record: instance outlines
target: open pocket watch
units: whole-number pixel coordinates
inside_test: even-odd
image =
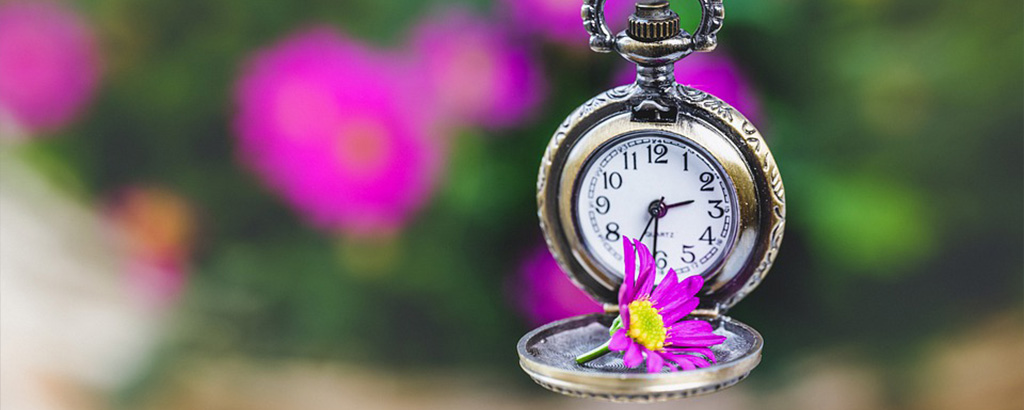
[[[784,190],[777,166],[761,134],[740,112],[713,95],[675,83],[674,63],[693,52],[713,51],[724,16],[723,0],[701,0],[702,20],[693,36],[680,28],[679,19],[666,0],[640,1],[629,21],[629,28],[613,37],[604,21],[603,0],[585,0],[582,11],[592,50],[601,52],[615,51],[638,66],[636,83],[610,90],[579,106],[554,133],[540,164],[537,194],[540,224],[552,254],[574,283],[606,307],[606,313],[585,315],[550,323],[526,334],[517,344],[521,367],[539,384],[558,393],[620,401],[658,401],[713,392],[731,386],[745,378],[760,362],[763,341],[760,333],[725,314],[758,285],[770,268],[778,252],[785,225]],[[573,358],[606,341],[618,310],[617,293],[623,281],[622,236],[637,238],[652,249],[660,282],[670,267],[682,278],[700,274],[706,282],[699,295],[701,303],[690,317],[708,321],[726,341],[712,348],[718,360],[708,367],[685,371],[652,373],[623,366],[621,353],[613,353],[580,365]],[[647,230],[654,219],[655,230]]]

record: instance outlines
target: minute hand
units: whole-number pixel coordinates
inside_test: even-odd
[[[665,206],[665,209],[669,209],[680,206],[691,204],[691,203],[696,202],[693,200],[686,200],[688,201],[677,202],[679,203],[670,204]]]

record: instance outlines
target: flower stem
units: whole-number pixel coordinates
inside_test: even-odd
[[[578,364],[583,364],[600,357],[610,352],[609,346],[610,340],[599,346],[590,351],[583,354],[579,356],[575,359]]]

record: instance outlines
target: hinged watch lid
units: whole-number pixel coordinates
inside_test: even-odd
[[[761,362],[762,336],[745,324],[726,318],[720,320],[715,333],[727,338],[722,344],[711,347],[718,361],[710,367],[676,372],[649,373],[643,368],[628,368],[624,366],[621,353],[609,354],[580,366],[573,358],[608,340],[608,328],[614,319],[615,315],[584,315],[558,321],[535,329],[521,338],[517,346],[521,367],[535,382],[548,389],[568,396],[603,399],[620,402],[652,402],[683,398],[710,393],[732,386],[745,378]]]

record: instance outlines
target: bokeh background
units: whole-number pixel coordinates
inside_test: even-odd
[[[534,193],[537,164],[552,131],[572,109],[600,91],[632,81],[633,69],[617,56],[589,52],[579,17],[580,0],[409,1],[131,0],[36,1],[0,1],[0,391],[4,409],[611,408],[611,404],[562,398],[535,386],[518,367],[514,345],[522,334],[546,322],[598,309],[561,274],[544,247],[536,221]],[[729,0],[718,51],[685,59],[676,66],[679,81],[721,96],[756,121],[769,140],[787,185],[789,217],[783,249],[769,278],[731,314],[765,335],[764,361],[747,381],[720,394],[663,405],[726,409],[1020,409],[1024,404],[1024,5],[1018,0],[959,2],[945,0]],[[612,29],[620,30],[632,5],[626,0],[609,0]],[[686,27],[697,26],[697,2],[675,1]]]

